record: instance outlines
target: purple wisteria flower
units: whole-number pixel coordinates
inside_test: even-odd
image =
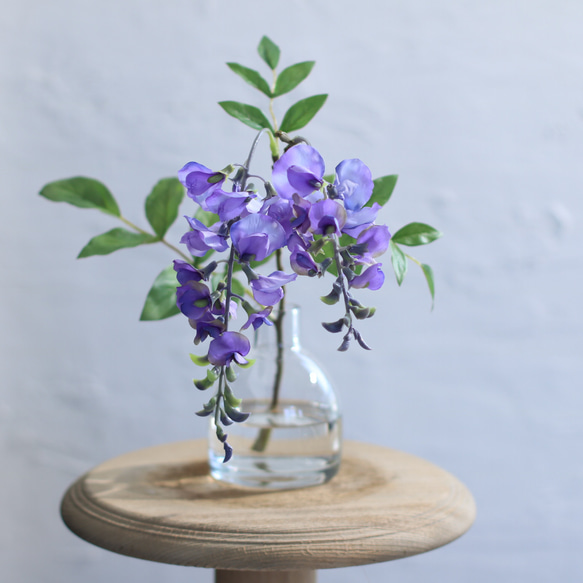
[[[278,221],[270,217],[260,214],[251,214],[234,223],[230,232],[233,245],[242,261],[248,261],[252,260],[261,261],[269,256],[276,250],[280,248],[285,244],[286,238],[285,231]]]
[[[233,360],[239,364],[247,364],[248,362],[244,357],[250,352],[250,343],[246,336],[237,332],[227,331],[218,337],[212,340],[209,346],[208,359],[210,363],[216,366],[229,365]]]
[[[207,316],[210,312],[212,305],[210,290],[204,283],[192,280],[177,288],[176,293],[177,301],[177,305],[181,312],[190,319],[197,320]]]
[[[185,261],[181,260],[174,260],[173,263],[174,269],[176,272],[176,277],[179,283],[183,285],[190,281],[200,281],[204,279],[204,275],[202,271],[196,268],[189,263]]]
[[[253,279],[250,283],[253,293],[254,299],[259,303],[265,306],[272,306],[278,303],[283,297],[284,293],[281,287],[297,278],[297,274],[287,274],[281,271],[275,271],[266,277],[259,275],[257,279]]]
[[[272,182],[280,197],[290,200],[295,192],[303,198],[321,188],[325,167],[324,161],[319,153],[312,146],[302,143],[289,148],[273,165]]]
[[[194,162],[188,162],[178,173],[178,177],[182,184],[186,187],[188,196],[199,204],[203,204],[206,199],[216,188],[220,188],[225,179],[225,175],[219,172],[215,172],[201,164]]]
[[[320,269],[310,254],[306,251],[300,248],[296,248],[291,254],[290,263],[293,270],[296,274],[312,277],[316,275],[320,272]]]
[[[311,224],[312,232],[316,234],[327,234],[325,235],[335,234],[340,235],[341,231],[345,224],[347,219],[347,214],[341,203],[332,199],[327,199],[319,202],[312,205],[309,211],[309,217]]]
[[[250,192],[226,192],[219,188],[213,191],[206,199],[204,204],[205,210],[212,212],[218,215],[221,221],[226,222],[240,216],[244,216],[250,214],[247,208],[248,204],[256,195]]]
[[[334,190],[337,197],[342,200],[347,214],[347,219],[342,231],[354,237],[358,236],[364,229],[373,224],[381,206],[376,202],[370,207],[364,207],[371,197],[374,186],[370,170],[360,159],[348,159],[339,163],[335,170],[336,174],[334,184]]]
[[[383,271],[381,269],[382,263],[375,263],[362,272],[360,275],[356,276],[350,281],[349,286],[352,288],[367,288],[371,290],[377,290],[381,288],[384,282],[385,278]]]
[[[369,264],[374,264],[374,259],[386,252],[388,248],[391,235],[386,225],[374,225],[361,232],[357,239],[357,245],[364,245],[366,249],[362,254],[359,254],[359,259],[363,262]]]
[[[225,236],[219,233],[222,226],[220,222],[207,227],[196,218],[185,216],[192,230],[184,234],[180,241],[186,245],[190,253],[194,256],[202,257],[211,249],[220,252],[226,250],[229,246]]]
[[[225,331],[226,327],[224,322],[214,317],[215,316],[208,311],[197,320],[189,319],[189,324],[196,332],[194,340],[195,346],[204,341],[209,337],[216,338]]]
[[[263,310],[258,312],[251,313],[248,318],[247,322],[241,327],[241,330],[247,329],[252,325],[255,331],[264,324],[269,326],[273,326],[273,322],[268,318],[272,311],[272,307],[270,306]]]

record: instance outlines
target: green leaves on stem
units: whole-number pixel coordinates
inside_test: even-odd
[[[141,321],[152,321],[165,319],[180,313],[176,303],[176,289],[179,284],[176,278],[176,272],[171,264],[156,277],[156,278],[147,295],[140,318]]]
[[[74,177],[72,178],[56,181],[48,184],[41,189],[40,195],[50,200],[57,202],[65,202],[81,208],[95,208],[113,216],[120,217],[121,215],[118,205],[113,196],[106,186],[100,182],[94,179],[83,177]]]
[[[226,63],[230,69],[250,85],[257,89],[269,99],[269,115],[272,119],[271,123],[268,118],[260,109],[252,105],[231,101],[222,101],[218,104],[230,115],[255,130],[269,129],[271,133],[271,141],[275,140],[274,136],[277,129],[286,132],[291,132],[305,127],[322,107],[327,98],[326,94],[316,95],[301,100],[291,106],[284,115],[280,128],[276,127],[277,122],[273,114],[272,104],[274,99],[290,92],[309,76],[315,64],[315,61],[306,61],[294,64],[284,69],[277,75],[276,70],[280,56],[280,48],[268,38],[264,36],[258,46],[258,52],[260,56],[272,71],[273,81],[271,85],[259,72],[254,69],[232,62]],[[277,146],[271,143],[272,155],[277,158]]]
[[[97,255],[106,255],[120,249],[135,247],[143,244],[156,243],[159,239],[153,235],[131,232],[123,228],[115,228],[107,232],[92,238],[80,252],[77,258],[82,258]]]
[[[398,284],[401,285],[407,271],[407,259],[411,260],[421,268],[427,283],[432,299],[432,309],[435,296],[435,290],[434,275],[430,266],[422,263],[413,257],[403,252],[399,245],[412,246],[419,246],[428,244],[443,236],[441,232],[426,224],[414,222],[406,225],[397,231],[392,237],[389,244],[391,255],[391,260]]]

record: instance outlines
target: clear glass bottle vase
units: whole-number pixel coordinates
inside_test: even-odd
[[[232,459],[225,464],[223,445],[216,439],[214,422],[211,418],[209,430],[209,461],[211,475],[218,480],[244,486],[271,489],[292,489],[325,483],[337,473],[341,457],[342,426],[337,399],[332,385],[320,366],[301,348],[299,335],[300,309],[295,306],[286,310],[281,319],[281,326],[261,326],[251,337],[252,352],[249,356],[257,360],[250,368],[242,370],[232,386],[236,396],[242,399],[240,410],[251,414],[245,423],[234,423],[227,428],[228,441],[234,450]]]

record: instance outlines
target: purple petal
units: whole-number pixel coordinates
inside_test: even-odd
[[[374,222],[381,207],[378,203],[373,203],[372,207],[365,207],[357,211],[347,211],[347,218],[346,223],[342,229],[342,232],[350,235],[355,238],[359,236],[361,232],[368,228]]]
[[[365,271],[351,280],[349,284],[351,288],[367,288],[371,290],[376,290],[381,288],[384,282],[385,277],[383,272],[381,269],[382,263],[377,263],[367,268]]]
[[[182,260],[174,260],[174,269],[176,272],[176,277],[181,286],[189,281],[201,281],[204,277],[202,271],[197,269],[187,262]]]
[[[208,359],[212,364],[217,366],[226,365],[234,359],[240,360],[250,352],[250,342],[244,335],[236,332],[227,331],[217,338],[213,339],[209,346]]]
[[[325,164],[319,153],[309,145],[303,143],[292,147],[284,153],[280,159],[276,161],[273,168],[272,183],[279,195],[285,199],[290,199],[296,193],[303,197],[307,196],[319,188],[325,171]]]
[[[252,259],[259,261],[263,260],[285,244],[286,236],[283,228],[274,218],[259,214],[253,214],[245,217],[235,223],[231,228],[231,237],[233,244],[241,259],[245,260]]]
[[[339,196],[344,199],[344,206],[349,211],[356,211],[361,209],[371,197],[374,185],[370,170],[360,159],[348,159],[339,163],[336,169],[336,176],[334,185]]]
[[[357,244],[364,244],[367,248],[364,255],[367,257],[378,257],[387,251],[391,235],[386,225],[374,225],[360,233],[357,239]]]
[[[329,234],[333,233],[340,234],[340,231],[345,224],[347,217],[345,209],[339,201],[329,199],[318,202],[312,205],[309,212],[309,216],[312,232],[316,234]]]

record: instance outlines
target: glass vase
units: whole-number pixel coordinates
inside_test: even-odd
[[[341,456],[342,428],[337,399],[333,387],[325,373],[312,357],[303,350],[300,343],[300,309],[294,305],[279,316],[273,326],[263,325],[250,336],[252,352],[249,356],[257,360],[250,368],[241,370],[233,386],[236,396],[242,400],[240,410],[251,414],[245,423],[235,423],[226,428],[229,443],[234,451],[232,459],[225,464],[223,445],[216,439],[214,422],[211,418],[209,430],[209,460],[211,476],[218,480],[242,486],[269,489],[290,489],[317,485],[327,482],[338,472]]]

